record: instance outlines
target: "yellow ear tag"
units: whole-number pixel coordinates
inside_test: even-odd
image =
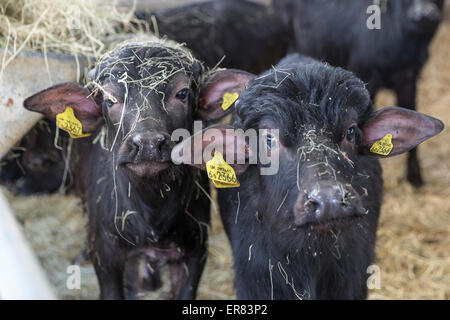
[[[67,106],[64,112],[56,115],[56,122],[58,127],[63,130],[69,133],[72,138],[80,138],[87,137],[91,135],[90,133],[82,133],[82,124],[76,117],[72,108]]]
[[[236,92],[232,92],[234,93],[225,93],[223,97],[222,109],[225,110],[229,109],[239,97],[239,94]]]
[[[378,154],[385,156],[389,155],[393,148],[392,138],[392,134],[386,134],[383,138],[375,142],[370,149],[370,152]]]
[[[206,163],[206,167],[209,178],[213,181],[214,185],[218,188],[228,188],[239,187],[240,185],[236,177],[234,169],[224,161],[222,154],[219,152],[215,152],[214,156],[211,160]]]

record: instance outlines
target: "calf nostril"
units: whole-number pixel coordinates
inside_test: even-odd
[[[137,150],[135,151],[140,152],[138,151],[142,150],[143,145],[142,143],[141,136],[139,135],[137,135],[132,138],[133,147]]]
[[[320,199],[319,199],[312,197],[307,197],[307,198],[304,204],[305,210],[306,212],[314,214],[315,213],[321,214],[320,213],[320,212],[322,205]]]
[[[346,192],[345,193],[342,198],[341,204],[344,208],[348,208],[350,205],[350,200],[351,196],[349,192],[348,191]]]
[[[166,138],[165,136],[161,134],[158,134],[154,136],[155,146],[158,150],[160,152],[161,152],[163,147],[166,140]]]

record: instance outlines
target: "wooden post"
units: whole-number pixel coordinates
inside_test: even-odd
[[[0,299],[6,300],[13,299],[56,299],[49,282],[40,266],[38,261],[23,235],[21,226],[17,222],[9,206],[5,197],[0,192]]]

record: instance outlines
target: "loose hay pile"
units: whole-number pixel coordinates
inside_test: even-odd
[[[0,47],[17,52],[23,49],[44,52],[51,52],[98,57],[104,53],[104,38],[120,32],[117,26],[121,25],[127,28],[132,28],[130,24],[133,18],[133,9],[126,11],[119,10],[114,5],[101,0],[0,0]]]
[[[5,55],[1,64],[0,76],[9,63],[21,50],[30,50],[43,53],[45,58],[47,53],[62,53],[74,55],[78,59],[79,55],[93,58],[98,58],[107,51],[110,40],[122,37],[129,31],[133,31],[133,35],[141,34],[146,25],[140,23],[140,27],[136,27],[134,16],[134,6],[128,9],[116,7],[117,1],[108,2],[103,0],[0,0],[0,48],[7,50],[12,54],[7,60]]]
[[[426,186],[418,190],[413,189],[405,180],[405,156],[382,160],[385,182],[384,197],[377,244],[377,264],[381,271],[381,290],[371,290],[369,298],[374,299],[450,299],[450,146],[448,142],[450,138],[450,59],[450,21],[443,24],[432,45],[430,61],[424,70],[419,89],[418,110],[443,120],[447,128],[444,132],[420,146],[420,155]],[[86,221],[75,198],[57,195],[34,197],[9,197],[13,208],[25,228],[25,232],[61,298],[94,299],[98,297],[98,288],[93,270],[90,265],[82,268],[81,291],[66,290],[65,283],[67,278],[66,269],[84,246],[85,236],[84,226]],[[234,299],[232,261],[230,248],[218,215],[213,209],[213,222],[210,230],[209,253],[208,261],[199,287],[198,299]],[[382,93],[377,105],[384,106],[396,104],[391,95]]]

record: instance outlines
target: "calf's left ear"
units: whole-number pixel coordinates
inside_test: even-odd
[[[207,76],[200,89],[199,99],[196,113],[202,120],[209,121],[215,121],[221,119],[233,111],[235,101],[244,90],[247,83],[256,76],[241,70],[233,69],[227,69],[216,71]]]
[[[70,82],[57,85],[54,86],[37,93],[24,101],[24,107],[28,110],[41,113],[51,119],[55,120],[57,114],[63,113],[67,107],[71,107],[73,110],[76,117],[82,124],[83,130],[87,132],[93,131],[103,123],[103,118],[101,109],[90,95],[90,93],[88,89],[77,83],[72,83]]]
[[[360,153],[383,157],[389,157],[404,153],[414,148],[424,141],[440,133],[444,128],[443,122],[437,119],[418,112],[403,108],[395,107],[387,107],[374,113],[372,117],[362,126],[363,136],[359,149]]]

